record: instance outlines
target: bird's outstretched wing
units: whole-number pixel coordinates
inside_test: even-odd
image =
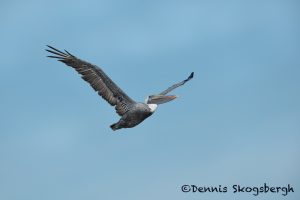
[[[173,85],[164,91],[159,94],[160,95],[165,95],[178,87],[182,86],[183,85],[187,82],[193,78],[194,74],[194,72],[192,72],[189,77],[185,80],[176,84]]]
[[[125,114],[135,102],[116,85],[104,72],[101,68],[87,62],[79,59],[67,51],[63,52],[51,46],[47,45],[50,48],[45,50],[53,54],[53,55],[47,57],[55,58],[69,66],[73,68],[80,74],[82,78],[92,86],[95,91],[97,91],[100,96],[107,101],[110,105],[115,106],[116,112],[121,116]]]

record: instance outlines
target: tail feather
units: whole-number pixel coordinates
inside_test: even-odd
[[[114,124],[113,124],[110,126],[113,131],[117,131],[115,130],[119,129],[118,124],[116,123]]]

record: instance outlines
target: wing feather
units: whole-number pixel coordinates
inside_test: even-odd
[[[125,93],[106,75],[102,69],[94,65],[80,59],[71,54],[67,51],[63,52],[51,46],[47,45],[50,49],[45,50],[55,55],[47,56],[51,58],[55,58],[69,66],[73,68],[81,75],[82,79],[89,83],[94,90],[104,99],[111,105],[115,107],[117,113],[122,116],[126,113],[135,102]]]
[[[159,94],[160,95],[165,95],[178,87],[182,86],[183,85],[187,82],[193,78],[194,74],[194,72],[192,72],[189,77],[185,80],[182,81],[178,83],[173,85]]]

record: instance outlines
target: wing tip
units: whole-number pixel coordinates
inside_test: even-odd
[[[56,54],[57,55],[65,58],[66,57],[74,57],[75,59],[75,56],[71,54],[71,53],[66,50],[63,50],[66,52],[63,52],[55,48],[50,45],[45,45],[50,49],[45,49],[46,51],[52,53],[52,54]]]
[[[194,72],[192,72],[189,77],[190,79],[194,77]]]
[[[49,48],[51,49],[46,49],[46,51],[56,54],[61,54],[63,56],[69,56],[67,54],[49,45],[45,45]]]

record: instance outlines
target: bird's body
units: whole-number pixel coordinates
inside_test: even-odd
[[[123,128],[130,128],[134,127],[139,124],[154,113],[157,108],[159,104],[165,103],[175,99],[177,97],[173,95],[165,95],[174,89],[184,84],[188,81],[193,78],[193,73],[185,80],[172,86],[166,90],[157,95],[151,95],[147,97],[145,103],[140,103],[133,100],[116,85],[104,72],[101,68],[87,62],[79,59],[71,54],[67,51],[63,52],[52,47],[48,46],[51,49],[47,49],[47,51],[55,55],[47,56],[51,58],[56,58],[60,61],[73,68],[80,74],[82,75],[82,78],[90,84],[97,93],[111,105],[115,107],[116,112],[121,116],[120,120],[116,123],[110,126],[113,130],[117,130]]]
[[[111,126],[112,129],[115,130],[122,128],[130,128],[134,127],[139,124],[147,118],[151,116],[154,112],[156,110],[152,110],[151,107],[151,103],[150,105],[143,103],[135,103],[133,106],[133,108],[124,114],[118,122],[112,125]]]

